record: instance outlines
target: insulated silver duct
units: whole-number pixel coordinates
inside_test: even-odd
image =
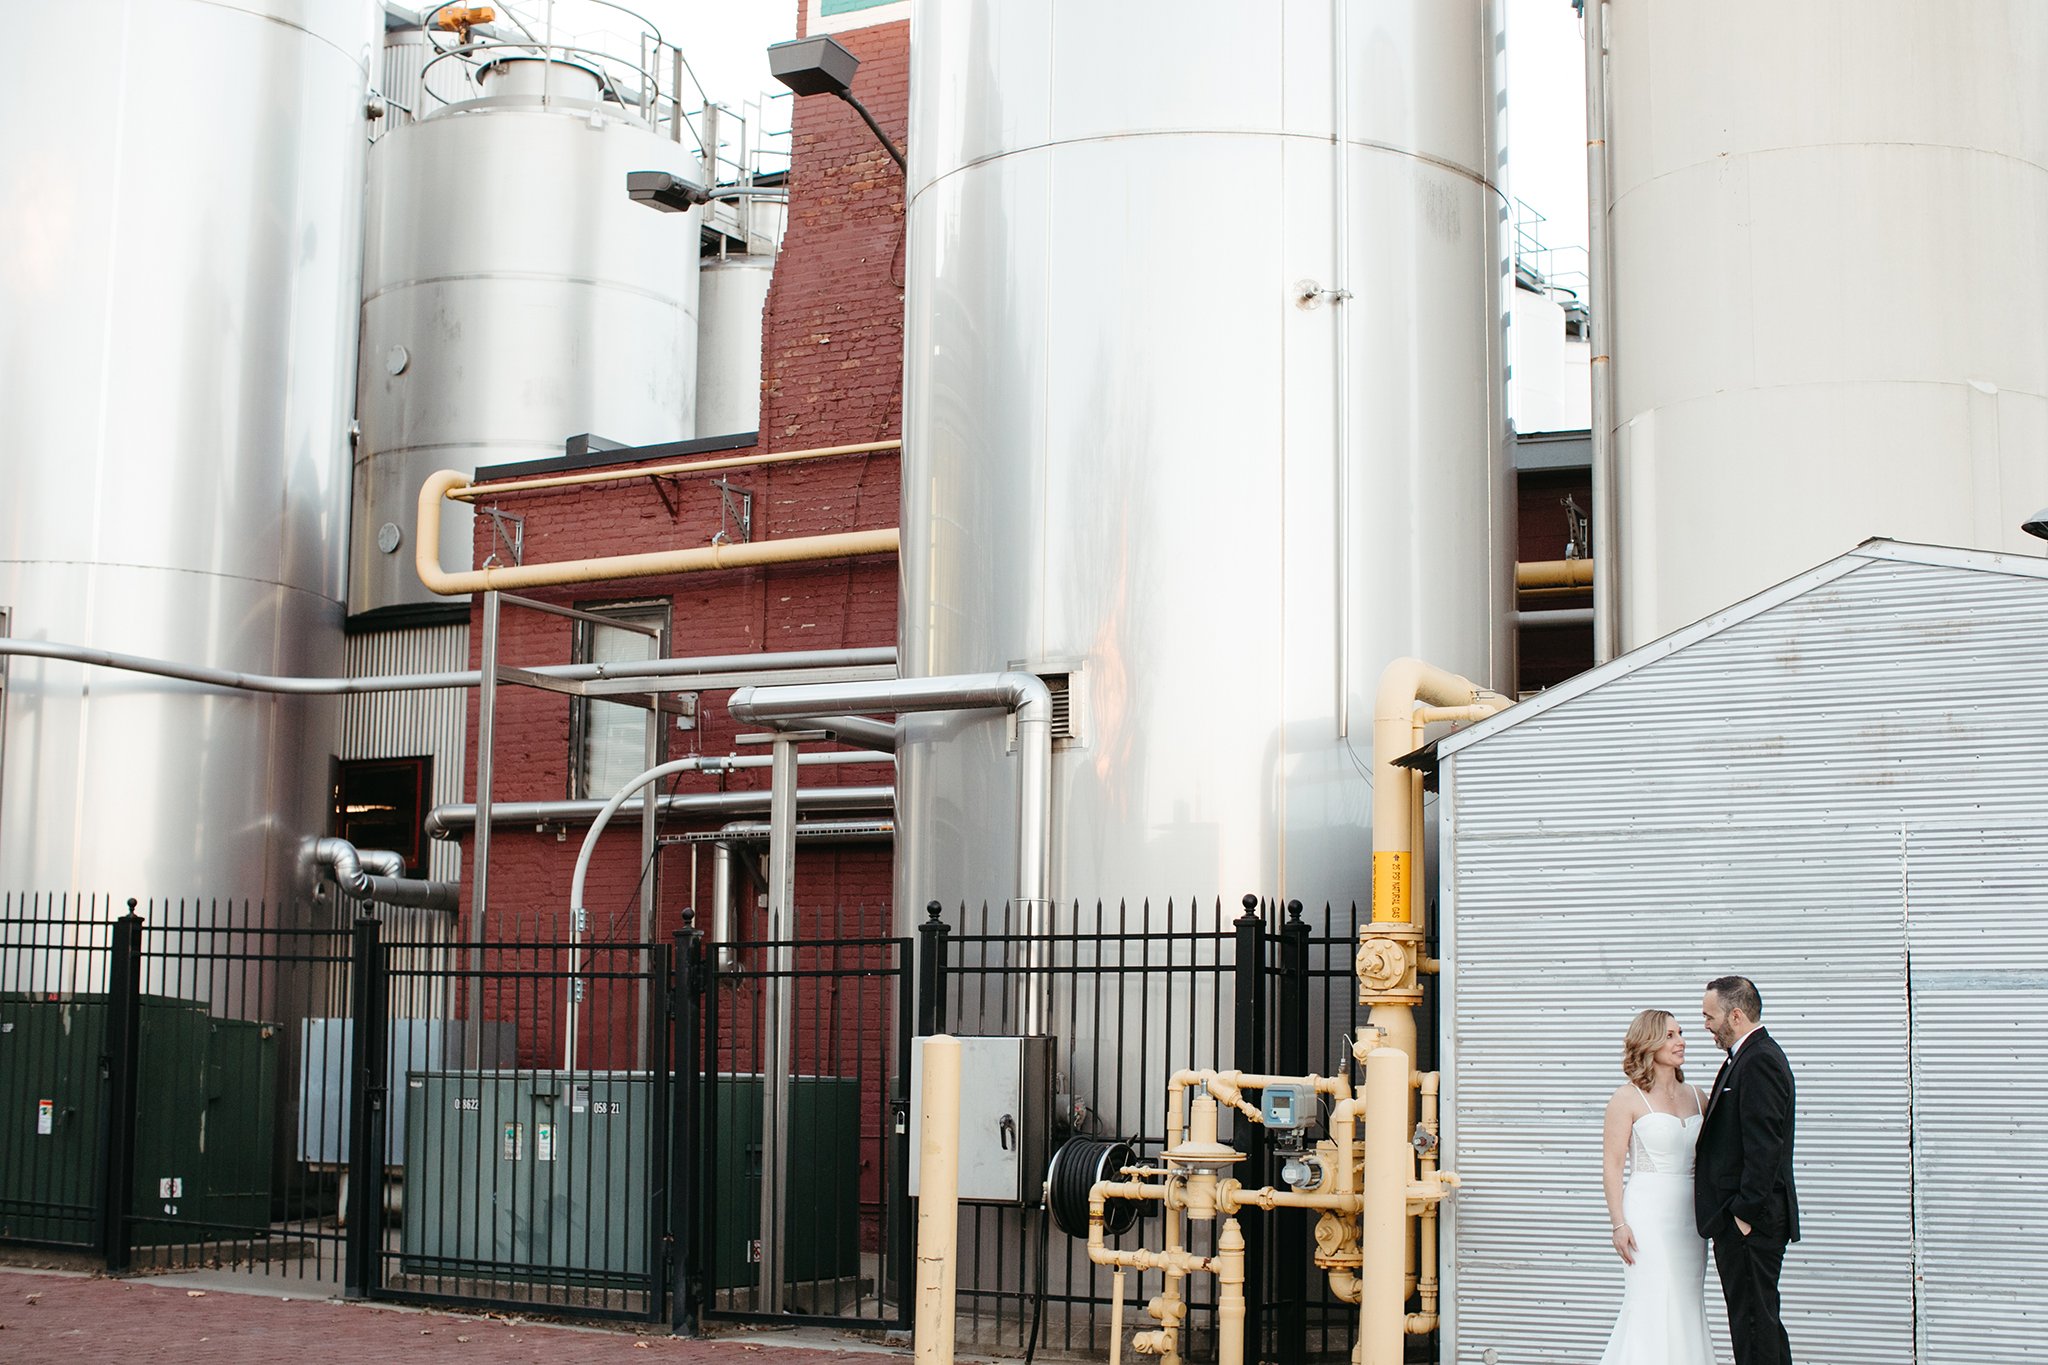
[[[314,866],[327,872],[340,887],[355,897],[383,904],[455,912],[459,903],[459,887],[454,883],[403,877],[405,866],[403,856],[389,850],[360,850],[345,839],[324,836],[310,842],[309,857]]]

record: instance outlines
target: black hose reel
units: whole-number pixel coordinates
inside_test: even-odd
[[[1070,1139],[1055,1152],[1047,1171],[1048,1209],[1055,1224],[1070,1237],[1086,1238],[1089,1228],[1089,1197],[1092,1186],[1101,1181],[1118,1179],[1123,1169],[1140,1164],[1134,1145],[1124,1140],[1077,1137]],[[1107,1201],[1103,1221],[1106,1235],[1117,1236],[1131,1229],[1143,1209],[1139,1201],[1116,1199]]]

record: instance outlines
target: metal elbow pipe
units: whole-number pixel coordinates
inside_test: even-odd
[[[375,903],[453,912],[459,905],[459,889],[454,883],[402,877],[405,865],[401,855],[387,850],[360,850],[347,840],[331,837],[313,839],[308,857],[315,867],[325,870],[339,886],[352,895]]]
[[[430,476],[422,487],[416,508],[415,569],[424,587],[443,596],[498,590],[511,590],[875,554],[896,553],[900,538],[896,528],[725,544],[543,564],[496,566],[451,573],[440,565],[440,503],[448,494],[471,483],[469,474],[444,469]]]
[[[813,722],[831,728],[831,722],[819,720],[847,711],[922,712],[997,709],[1013,712],[1017,721],[1019,761],[1018,899],[1029,904],[1050,901],[1051,696],[1043,681],[1031,673],[1010,672],[877,682],[749,687],[734,692],[728,710],[738,719],[772,725],[782,722]]]
[[[1409,773],[1393,765],[1414,746],[1414,711],[1418,701],[1439,707],[1485,709],[1487,715],[1508,705],[1508,700],[1463,677],[1413,658],[1398,658],[1382,674],[1374,711],[1373,876],[1372,920],[1376,923],[1411,923],[1415,888],[1411,881],[1418,830],[1414,829]]]

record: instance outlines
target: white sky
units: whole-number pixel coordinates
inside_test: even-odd
[[[1510,192],[1547,217],[1543,238],[1549,246],[1581,246],[1585,243],[1584,92],[1581,28],[1571,0],[1507,0],[1509,30],[1508,56]],[[713,99],[736,108],[780,89],[767,74],[765,47],[795,34],[797,0],[624,0],[659,25],[666,39],[681,46],[698,78]],[[777,101],[773,117],[787,119],[788,100]],[[524,0],[536,8],[546,0]]]

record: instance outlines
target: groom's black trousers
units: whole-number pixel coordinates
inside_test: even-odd
[[[1724,1234],[1713,1239],[1714,1257],[1726,1301],[1735,1365],[1791,1365],[1789,1338],[1781,1322],[1778,1284],[1787,1244],[1755,1236],[1745,1237],[1731,1225]]]

